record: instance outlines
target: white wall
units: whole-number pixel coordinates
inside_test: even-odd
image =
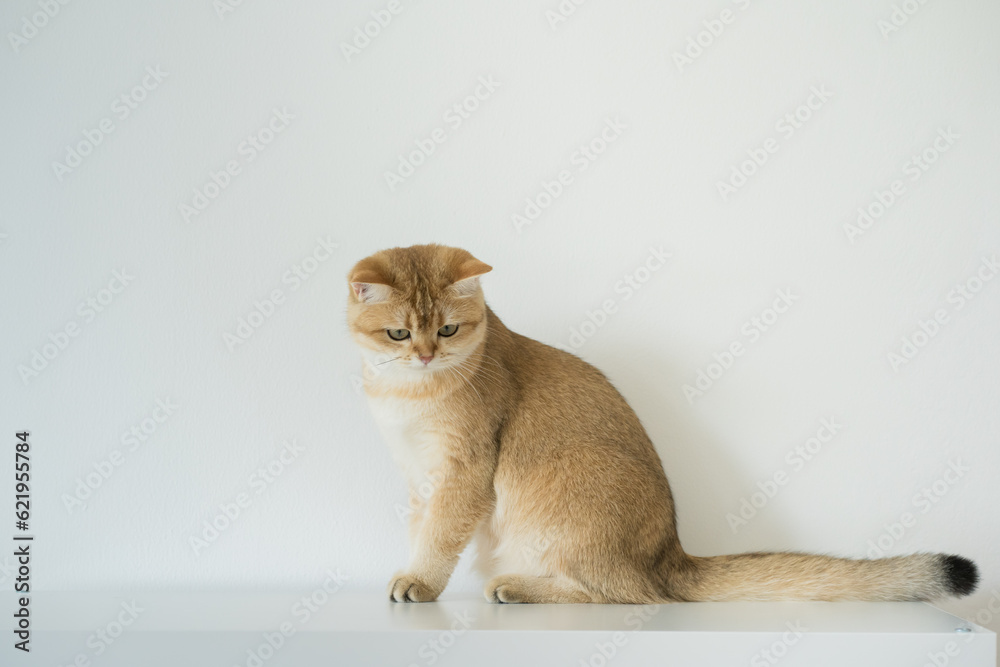
[[[361,368],[344,324],[345,273],[354,262],[380,248],[430,241],[463,246],[496,268],[484,281],[489,302],[510,328],[561,345],[608,299],[615,310],[578,351],[608,374],[635,407],[660,451],[677,497],[683,542],[695,554],[785,548],[861,556],[881,537],[887,553],[946,550],[975,558],[985,573],[979,594],[944,606],[973,618],[1000,588],[997,525],[1000,280],[975,281],[998,249],[997,6],[987,0],[920,4],[904,25],[884,37],[879,24],[892,19],[893,2],[588,2],[553,28],[546,16],[558,2],[430,3],[407,1],[368,46],[348,59],[340,48],[387,3],[248,2],[220,16],[211,3],[70,2],[25,42],[0,47],[3,91],[0,227],[1,342],[0,433],[32,430],[37,584],[45,589],[310,585],[338,567],[358,586],[380,587],[407,556],[396,505],[405,503],[405,489],[353,383]],[[682,389],[735,341],[745,350],[704,394],[690,402]],[[747,524],[731,529],[727,516],[779,470],[786,481]],[[894,369],[887,357],[939,310],[948,319],[910,361]],[[221,536],[196,554],[189,539],[243,493],[246,506]],[[830,418],[844,426],[801,470],[785,456]],[[896,202],[853,242],[844,228],[898,178]],[[225,337],[276,289],[282,301],[246,341],[230,350]],[[517,230],[511,218],[565,170],[563,192],[532,223]],[[392,190],[384,174],[432,135],[445,141]],[[673,255],[630,299],[615,283],[644,266],[653,247]],[[776,149],[740,189],[724,198],[717,188],[748,155]],[[755,340],[740,329],[770,306],[781,289],[794,303]],[[181,213],[231,160],[236,173],[197,216]],[[39,6],[18,0],[0,8],[0,27],[18,34]],[[82,480],[114,455],[119,463],[81,505],[68,503]],[[178,405],[144,442],[122,436],[155,413],[157,399]],[[286,439],[302,448],[270,484],[253,475],[280,454]],[[498,83],[460,124],[448,110],[476,91],[481,79]],[[69,172],[55,167],[88,133],[101,142]],[[607,151],[590,163],[576,152],[612,121]],[[674,59],[707,27],[722,31],[687,65]],[[906,163],[935,144],[946,149],[924,173]],[[260,153],[241,142],[269,125],[279,130]],[[36,351],[54,356],[37,375],[24,374]],[[452,586],[479,591],[464,562]],[[119,293],[104,292],[117,270],[133,277]],[[966,283],[981,290],[961,307],[953,289]],[[907,512],[914,518],[897,539],[885,532]],[[2,456],[3,487],[10,496],[12,455]],[[121,100],[146,79],[133,110]],[[797,110],[806,120],[791,130],[782,117]],[[292,276],[296,265],[315,270],[305,282]],[[85,304],[90,297],[106,301],[99,314]],[[934,504],[917,496],[938,484]],[[946,478],[950,460],[966,471]]]

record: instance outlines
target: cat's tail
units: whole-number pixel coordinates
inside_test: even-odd
[[[979,579],[977,565],[962,556],[939,554],[920,554],[871,560],[858,560],[797,553],[746,553],[712,557],[688,557],[686,567],[666,579],[667,594],[671,600],[700,601],[754,600],[760,601],[801,600],[913,601],[968,595],[975,589]]]

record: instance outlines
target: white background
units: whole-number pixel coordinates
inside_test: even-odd
[[[975,281],[983,261],[1000,251],[997,110],[1000,6],[987,1],[911,3],[907,23],[885,35],[892,2],[588,2],[552,27],[551,2],[403,2],[391,22],[355,54],[342,50],[386,3],[247,2],[222,14],[210,3],[72,2],[34,33],[23,24],[41,9],[32,1],[11,0],[0,11],[2,32],[34,36],[0,47],[3,104],[0,217],[0,434],[32,431],[34,583],[47,590],[314,586],[339,567],[354,587],[379,589],[406,560],[405,531],[397,513],[407,494],[356,388],[360,364],[344,325],[345,274],[354,262],[381,248],[433,241],[466,248],[495,268],[483,281],[489,303],[512,330],[560,346],[609,298],[615,310],[577,352],[606,372],[633,405],[655,441],[676,494],[682,542],[695,555],[790,549],[863,557],[879,539],[891,555],[925,550],[961,553],[979,562],[985,579],[974,597],[941,605],[1000,630],[987,604],[1000,587],[997,530],[1000,280]],[[745,350],[703,395],[689,400],[682,389],[736,340]],[[850,239],[844,228],[898,178],[906,191],[862,234]],[[816,433],[824,417],[844,426],[800,471],[785,456]],[[384,177],[439,127],[446,140],[393,189]],[[573,179],[533,222],[518,230],[512,221],[564,169]],[[894,368],[889,359],[940,308],[949,318],[907,363]],[[778,470],[787,481],[743,526],[726,519]],[[653,246],[673,255],[630,299],[614,286],[645,263]],[[754,341],[740,329],[770,306],[779,290],[791,291],[795,303]],[[197,216],[180,212],[231,159],[241,169]],[[718,186],[770,138],[779,148],[725,199]],[[251,502],[197,554],[190,540],[244,492]],[[240,144],[267,127],[275,108],[295,116],[251,162]],[[276,289],[284,299],[239,346],[226,339]],[[158,399],[180,406],[133,450],[122,436],[151,417]],[[457,128],[444,115],[476,91],[480,76],[500,84]],[[626,127],[583,172],[577,151],[600,134],[609,118]],[[106,118],[115,127],[68,173],[56,166]],[[958,138],[914,181],[906,166],[948,129]],[[304,450],[262,489],[253,474],[278,456],[286,439]],[[142,83],[148,67],[167,73],[127,115],[116,101]],[[12,446],[0,458],[5,508],[12,495]],[[464,558],[450,586],[479,592]],[[954,289],[970,280],[979,293],[958,310]],[[101,293],[121,270],[135,278],[118,294]],[[324,261],[309,261],[320,237],[338,246]],[[304,264],[315,271],[295,289],[285,273]],[[814,87],[832,94],[818,109],[802,108]],[[805,120],[791,135],[777,124],[796,109]],[[706,44],[688,64],[678,61],[690,38]],[[893,537],[889,528],[908,511],[916,522]],[[938,483],[933,506],[914,497]],[[944,482],[951,461],[969,470]],[[92,474],[116,456],[106,480]],[[88,320],[90,298],[106,301]]]

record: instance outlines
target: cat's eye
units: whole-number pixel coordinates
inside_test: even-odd
[[[442,327],[438,330],[438,334],[443,337],[448,337],[454,335],[457,331],[459,325],[455,324],[449,324]]]
[[[410,337],[410,333],[409,330],[403,329],[386,329],[387,333],[390,338],[397,341],[401,341],[406,339]]]

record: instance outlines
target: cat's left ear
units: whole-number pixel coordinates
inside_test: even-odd
[[[353,295],[358,301],[368,304],[383,302],[390,298],[393,288],[387,284],[387,280],[378,272],[370,269],[358,269],[353,272],[349,279]]]
[[[474,258],[470,258],[462,263],[457,269],[455,281],[450,288],[460,297],[465,297],[475,295],[479,288],[479,276],[491,271],[492,267],[479,260]]]

